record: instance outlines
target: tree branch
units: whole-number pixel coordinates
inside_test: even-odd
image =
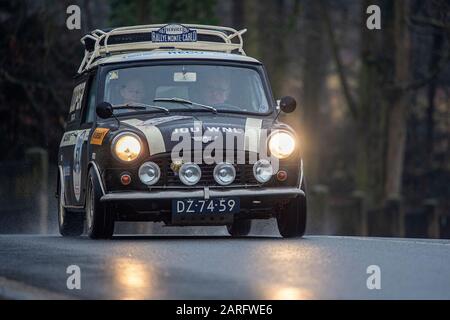
[[[426,85],[432,80],[438,76],[445,68],[449,61],[450,61],[447,54],[447,59],[443,59],[439,65],[433,70],[431,72],[421,79],[419,79],[410,83],[401,84],[394,86],[397,88],[396,89],[409,91],[412,90],[416,90]]]
[[[416,90],[426,85],[431,81],[437,77],[446,67],[450,61],[450,53],[447,47],[443,49],[444,54],[435,68],[422,78],[412,82],[395,84],[393,90],[404,90],[408,91],[412,90]],[[441,29],[447,30],[446,34],[448,39],[450,40],[450,25],[436,19],[424,17],[416,17],[418,16],[409,18],[409,25],[420,24],[426,26],[431,26],[436,28]]]
[[[450,30],[450,24],[447,24],[437,19],[434,19],[430,17],[414,16],[416,17],[412,17],[409,19],[410,23],[414,24],[418,24],[428,26],[430,26],[441,29],[445,29]]]
[[[332,25],[329,13],[326,5],[323,0],[320,0],[319,3],[320,10],[324,21],[326,33],[329,38],[331,46],[332,53],[340,80],[343,92],[350,112],[355,119],[358,114],[357,106],[351,92],[347,77],[345,73],[344,66],[340,54],[340,50]]]
[[[54,100],[59,106],[60,111],[64,107],[65,103],[55,90],[51,85],[47,85],[39,82],[21,79],[19,79],[11,75],[5,70],[0,70],[0,81],[2,77],[10,83],[11,83],[19,86],[23,88],[23,89],[27,94],[29,101],[36,110],[36,111],[40,111],[43,109],[38,107],[36,103],[34,103],[36,99],[35,99],[28,93],[36,88],[44,91],[45,90],[50,93]]]

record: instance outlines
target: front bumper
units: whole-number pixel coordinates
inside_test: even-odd
[[[269,188],[259,187],[257,188],[233,188],[225,189],[221,188],[185,189],[176,190],[172,189],[160,189],[144,192],[113,192],[103,195],[100,199],[101,202],[120,202],[124,201],[167,200],[181,198],[198,198],[207,200],[207,199],[215,197],[230,197],[253,198],[250,200],[258,200],[261,198],[265,199],[269,198],[286,199],[296,198],[300,196],[306,197],[304,191],[299,188],[292,187],[284,188]]]
[[[104,195],[99,200],[107,205],[116,209],[118,221],[162,221],[167,225],[177,226],[194,225],[224,225],[229,224],[236,219],[267,219],[274,216],[288,204],[290,200],[300,197],[305,197],[304,191],[299,188],[291,187],[279,188],[250,187],[246,188],[218,188],[188,189],[184,188],[180,189],[156,189],[144,192],[140,191],[126,192],[111,192]],[[225,198],[227,197],[240,197],[240,213],[221,215],[210,215],[207,219],[202,215],[172,215],[172,199],[202,199],[207,200],[211,198]]]

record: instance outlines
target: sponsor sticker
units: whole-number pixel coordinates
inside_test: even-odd
[[[86,82],[83,82],[76,86],[73,91],[73,94],[71,102],[69,114],[77,110],[81,109],[81,105],[83,98]]]
[[[73,176],[73,184],[74,194],[77,202],[80,200],[81,188],[81,179],[82,163],[82,159],[83,145],[85,140],[89,133],[89,130],[84,130],[77,136],[74,149],[74,153]]]
[[[96,145],[102,145],[104,139],[106,135],[109,131],[111,129],[105,128],[96,128],[91,138],[91,144]]]
[[[64,176],[70,176],[71,172],[71,167],[69,166],[64,166],[63,170]]]
[[[115,80],[119,79],[119,76],[118,71],[113,71],[109,73],[109,79],[111,80]]]

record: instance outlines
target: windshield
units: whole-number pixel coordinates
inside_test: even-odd
[[[137,112],[131,106],[138,105],[160,106],[173,111],[183,109],[205,111],[211,110],[219,112],[230,111],[238,112],[265,113],[269,112],[269,105],[259,73],[255,69],[241,67],[210,65],[179,65],[143,66],[133,68],[117,69],[109,72],[106,77],[104,100],[114,105],[131,105],[129,109],[124,108],[114,111],[117,115],[129,112]],[[147,111],[155,111],[155,108],[148,107]]]

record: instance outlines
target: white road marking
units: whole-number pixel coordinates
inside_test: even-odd
[[[341,239],[356,240],[363,241],[367,241],[374,242],[372,241],[381,242],[387,242],[400,244],[408,244],[429,245],[446,246],[450,246],[450,240],[442,239],[423,239],[403,238],[373,237],[366,237],[344,236],[313,236],[307,235],[304,237],[311,238],[318,238]]]

